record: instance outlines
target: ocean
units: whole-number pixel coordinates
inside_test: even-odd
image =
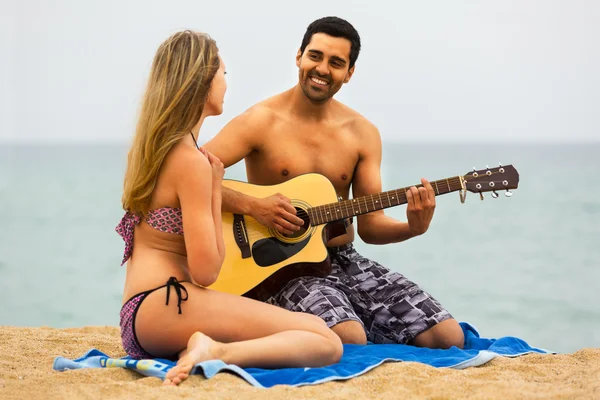
[[[596,175],[600,170],[600,144],[414,144],[384,143],[382,174],[384,191],[418,183],[421,177],[434,180],[468,173],[473,168],[512,164],[520,174],[519,187],[509,199],[502,194],[496,200],[487,194],[484,201],[471,192],[462,205],[458,193],[439,196],[433,221],[427,234],[402,243],[378,246],[355,242],[359,251],[418,283],[440,301],[457,320],[471,323],[486,337],[517,336],[536,346],[559,352],[572,352],[585,347],[600,347],[600,179]],[[117,325],[126,267],[119,266],[123,251],[123,242],[114,229],[122,215],[120,201],[127,150],[126,146],[0,146],[0,325],[67,327],[94,325]],[[226,178],[246,180],[243,163],[226,170]],[[406,206],[387,209],[386,214],[404,221]]]

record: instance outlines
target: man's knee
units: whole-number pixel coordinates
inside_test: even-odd
[[[365,345],[367,341],[366,333],[362,324],[356,321],[345,321],[335,325],[331,328],[341,339],[343,344],[352,344]]]
[[[435,337],[435,348],[448,349],[452,347],[456,347],[460,349],[464,348],[464,334],[458,325],[459,330],[452,329],[441,333]]]
[[[448,349],[454,346],[461,349],[464,347],[464,334],[462,329],[456,320],[452,319],[448,319],[439,323],[431,328],[423,332],[415,337],[411,344],[420,347],[425,347],[437,349]]]

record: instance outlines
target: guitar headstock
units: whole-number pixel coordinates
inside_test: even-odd
[[[481,194],[485,192],[493,192],[492,197],[498,197],[497,191],[506,190],[506,196],[510,197],[512,194],[509,189],[515,189],[518,187],[519,175],[516,169],[511,165],[504,166],[500,165],[499,167],[476,170],[474,169],[463,176],[465,187],[468,191]]]

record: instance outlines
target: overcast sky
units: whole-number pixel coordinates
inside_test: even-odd
[[[176,30],[188,28],[207,32],[216,39],[227,65],[229,86],[223,115],[206,121],[201,142],[215,135],[227,121],[258,101],[293,86],[298,79],[294,58],[307,25],[316,18],[334,14],[352,22],[361,35],[363,46],[353,79],[336,96],[377,124],[384,140],[419,142],[528,141],[600,141],[600,2],[594,0],[404,1],[350,0],[289,2],[284,0],[239,1],[75,0],[0,0],[0,142],[85,142],[128,143],[132,135],[138,106],[153,55],[160,43]]]

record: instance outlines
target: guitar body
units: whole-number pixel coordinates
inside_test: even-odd
[[[263,198],[279,193],[290,199],[297,212],[297,216],[305,220],[302,229],[290,236],[284,236],[275,230],[265,227],[249,216],[227,213],[222,213],[223,233],[226,250],[226,255],[217,281],[209,289],[245,296],[263,301],[275,294],[292,279],[302,276],[328,276],[331,272],[331,266],[325,244],[331,239],[346,232],[344,221],[352,217],[407,203],[407,193],[411,187],[402,188],[346,200],[338,201],[335,189],[329,180],[321,174],[311,173],[298,176],[279,185],[254,185],[239,181],[224,180],[223,185],[236,191],[258,198]],[[483,200],[483,192],[492,192],[492,197],[498,197],[497,191],[505,190],[507,198],[513,194],[509,191],[518,187],[519,174],[511,164],[482,170],[473,170],[462,176],[457,176],[431,182],[431,189],[436,196],[459,191],[462,203],[467,191],[479,194]]]
[[[250,216],[222,212],[222,223],[226,254],[218,279],[209,288],[215,290],[264,300],[278,291],[291,279],[301,276],[327,276],[331,270],[325,243],[333,237],[345,233],[344,221],[338,221],[323,225],[312,226],[308,222],[307,210],[312,207],[336,202],[338,200],[334,187],[327,178],[319,174],[312,173],[299,176],[281,184],[268,186],[256,185],[234,180],[223,180],[223,186],[257,198],[263,198],[279,193],[290,199],[299,217],[305,219],[305,224],[300,231],[289,237],[264,226]]]

